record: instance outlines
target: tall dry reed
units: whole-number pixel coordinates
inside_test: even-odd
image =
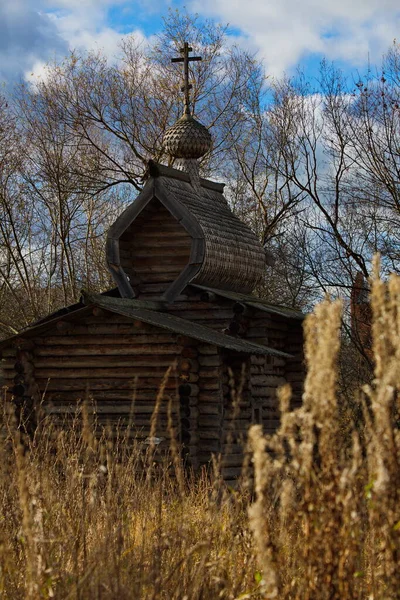
[[[393,275],[386,285],[376,274],[372,283],[371,301],[373,312],[373,348],[375,363],[375,376],[372,384],[361,389],[357,399],[362,409],[363,421],[342,427],[341,399],[337,392],[337,359],[340,346],[341,303],[324,300],[305,322],[305,351],[307,370],[302,408],[289,411],[290,388],[280,389],[281,425],[274,435],[264,437],[259,427],[252,427],[249,437],[254,456],[256,499],[248,512],[263,576],[262,584],[266,598],[293,599],[392,599],[400,597],[400,436],[399,401],[400,379],[400,278]]]
[[[11,421],[0,451],[0,597],[11,600],[55,598],[85,600],[100,599],[237,600],[275,598],[282,600],[345,600],[356,599],[391,600],[400,597],[400,419],[399,410],[400,366],[400,279],[393,276],[386,285],[376,275],[372,284],[374,381],[360,390],[354,402],[359,404],[363,423],[342,422],[345,412],[337,387],[337,359],[340,346],[341,302],[323,301],[305,321],[305,354],[308,369],[302,408],[290,410],[290,387],[280,389],[281,425],[274,435],[265,436],[259,426],[252,427],[249,434],[254,482],[245,482],[242,493],[224,489],[217,471],[212,482],[207,474],[185,479],[172,419],[168,421],[172,443],[170,463],[160,468],[153,464],[155,448],[151,445],[144,462],[142,449],[122,434],[115,440],[106,430],[99,440],[85,407],[72,423],[60,428],[45,418],[32,441],[22,440]],[[157,427],[157,407],[152,420],[155,438]],[[222,462],[216,457],[213,470]]]

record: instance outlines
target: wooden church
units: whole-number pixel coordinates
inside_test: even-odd
[[[34,417],[37,406],[49,414],[63,415],[74,413],[80,400],[88,398],[99,426],[109,424],[122,430],[129,423],[132,435],[145,445],[150,436],[150,422],[161,386],[165,386],[159,405],[156,434],[160,450],[169,446],[168,409],[172,416],[173,426],[187,464],[195,470],[210,461],[212,453],[224,455],[223,477],[230,482],[240,474],[246,433],[251,423],[262,423],[268,433],[277,427],[279,414],[276,390],[287,381],[292,385],[294,403],[300,403],[303,383],[302,328],[303,314],[295,310],[271,304],[251,294],[265,275],[266,253],[254,233],[233,214],[223,194],[224,184],[199,178],[198,159],[211,149],[210,132],[191,116],[189,101],[188,68],[190,48],[185,44],[183,55],[186,76],[184,115],[165,134],[164,145],[178,169],[150,162],[145,188],[112,225],[107,236],[106,260],[117,287],[101,294],[83,293],[80,302],[57,311],[0,344],[3,370],[8,397],[18,411]]]

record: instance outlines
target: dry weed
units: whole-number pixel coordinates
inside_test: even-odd
[[[154,447],[149,448],[147,468],[141,450],[125,436],[113,441],[106,433],[98,440],[84,404],[73,423],[58,429],[46,418],[30,442],[17,435],[15,424],[9,424],[9,434],[0,450],[0,597],[11,600],[49,598],[90,600],[101,599],[236,600],[272,598],[283,600],[391,600],[400,597],[400,408],[400,278],[393,276],[386,285],[376,274],[372,282],[374,381],[360,390],[357,400],[364,422],[341,427],[341,399],[337,389],[337,359],[340,346],[341,303],[326,300],[307,318],[305,352],[308,370],[302,408],[290,412],[290,387],[280,389],[281,425],[274,435],[264,436],[260,426],[252,427],[249,437],[253,454],[254,494],[249,507],[248,491],[232,492],[221,487],[218,456],[214,462],[214,482],[205,473],[195,478],[185,477],[171,415],[168,422],[172,443],[170,463],[160,468],[153,464]],[[152,433],[156,436],[158,400],[152,422]]]

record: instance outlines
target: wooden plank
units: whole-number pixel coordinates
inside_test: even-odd
[[[203,404],[200,400],[199,403],[199,414],[206,415],[218,415],[220,418],[222,414],[222,407],[219,403],[213,404]]]
[[[154,247],[151,252],[152,259],[166,262],[167,260],[172,259],[184,258],[189,257],[190,251],[190,247],[182,246],[177,245],[172,248],[166,248]],[[148,259],[149,255],[148,251],[143,251],[140,246],[136,245],[133,249],[131,245],[128,250],[120,250],[121,256],[128,258],[134,257],[136,261],[141,262]]]
[[[85,395],[88,392],[100,390],[131,390],[132,393],[138,385],[131,379],[100,379],[82,380],[63,378],[51,379],[49,380],[36,377],[36,381],[42,392],[47,388],[48,391],[78,391]],[[150,378],[152,379],[140,379],[140,390],[153,390],[157,392],[160,386],[160,379]],[[176,390],[176,382],[170,379],[165,386],[166,390]]]
[[[54,345],[44,346],[38,347],[35,351],[35,356],[96,356],[100,355],[111,356],[126,356],[127,352],[127,346],[101,346],[93,344],[94,345],[84,345],[74,346],[62,345],[58,346]],[[157,345],[130,347],[130,354],[132,350],[137,351],[137,356],[152,355],[154,364],[157,360],[156,356],[169,356],[171,359],[171,363],[174,361],[180,349],[179,346]]]
[[[107,401],[112,402],[116,402],[141,403],[151,402],[153,406],[156,400],[158,390],[150,390],[136,389],[134,387],[126,389],[90,390],[86,394],[86,389],[82,391],[69,389],[62,391],[59,390],[48,393],[45,398],[50,402],[68,401],[72,402],[88,400],[88,401],[101,402]],[[178,400],[175,390],[168,390],[164,395],[161,404],[167,401],[172,396],[174,405]]]
[[[202,430],[206,428],[209,429],[217,429],[221,432],[221,420],[220,415],[219,415],[200,414],[198,418],[198,427]]]
[[[137,385],[140,386],[144,377],[151,378],[158,378],[159,384],[166,371],[165,368],[148,365],[147,369],[142,368],[126,367],[122,368],[114,366],[108,368],[104,366],[98,368],[94,367],[86,368],[79,367],[67,368],[50,368],[41,366],[35,369],[35,378],[40,379],[50,379],[57,380],[58,378],[69,379],[76,379],[83,378],[89,382],[93,379],[101,378],[106,379],[133,379],[136,375],[138,378]],[[171,373],[171,377],[175,376]]]
[[[221,361],[219,355],[214,355],[204,356],[200,355],[198,361],[199,359],[199,364],[203,367],[202,372],[207,370],[203,368],[205,367],[219,367],[221,363]]]
[[[134,271],[139,277],[141,281],[145,281],[149,278],[160,277],[159,281],[167,281],[170,276],[175,276],[179,275],[182,269],[186,263],[177,265],[169,263],[164,265],[153,264],[146,266],[139,263],[134,263],[133,266]],[[132,264],[129,261],[128,265]]]
[[[92,367],[96,368],[111,367],[125,367],[130,368],[132,373],[143,374],[143,369],[146,371],[151,368],[151,375],[153,371],[154,364],[158,370],[163,372],[176,361],[176,356],[164,355],[159,356],[155,355],[133,355],[131,354],[118,356],[95,355],[74,357],[67,354],[62,356],[35,356],[35,369],[48,368],[52,368],[61,370],[65,369],[86,368]],[[13,370],[13,364],[8,367]]]
[[[80,338],[91,337],[98,337],[102,340],[104,336],[112,336],[114,340],[118,337],[127,335],[135,338],[135,343],[171,343],[174,338],[174,333],[160,333],[156,331],[150,331],[145,334],[142,328],[134,327],[132,320],[129,322],[123,323],[110,323],[81,324],[69,323],[68,332],[62,331],[52,331],[51,336],[57,338],[68,336],[79,338],[77,342],[82,343]],[[106,343],[100,341],[98,343]],[[41,336],[42,338],[48,336]]]

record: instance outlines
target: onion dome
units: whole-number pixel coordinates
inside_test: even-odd
[[[208,129],[190,115],[185,113],[174,125],[165,132],[164,139],[164,146],[166,150],[173,158],[190,159],[197,159],[203,156],[211,149],[212,141],[211,135]]]

